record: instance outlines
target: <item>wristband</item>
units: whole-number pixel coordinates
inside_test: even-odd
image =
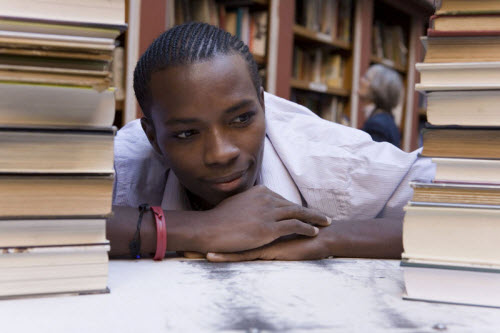
[[[136,226],[136,231],[132,240],[130,241],[129,246],[130,254],[133,259],[138,259],[142,256],[140,255],[141,243],[141,236],[140,231],[142,223],[143,216],[145,211],[149,210],[150,208],[148,204],[141,204],[138,208],[140,213],[139,214],[138,220]]]
[[[156,223],[157,237],[157,244],[156,251],[155,255],[153,259],[156,260],[161,260],[164,258],[167,246],[167,236],[166,223],[164,213],[162,208],[158,206],[153,206],[151,209],[155,218]]]

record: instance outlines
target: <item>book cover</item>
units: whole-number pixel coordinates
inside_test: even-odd
[[[444,262],[423,261],[413,260],[401,260],[401,263],[405,282],[406,292],[402,299],[463,305],[491,307],[500,307],[500,267],[496,266],[467,264],[457,265]]]

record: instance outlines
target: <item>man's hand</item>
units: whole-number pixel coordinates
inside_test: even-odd
[[[278,240],[272,243],[259,248],[235,253],[208,253],[206,256],[207,260],[214,262],[232,262],[258,260],[282,260],[286,261],[305,260],[313,260],[325,258],[331,255],[327,245],[328,240],[326,236],[326,231],[324,227],[319,233],[317,237],[311,238],[300,236],[294,239],[288,240]]]
[[[283,236],[295,234],[311,237],[318,235],[318,229],[312,225],[327,226],[332,221],[319,211],[300,206],[289,201],[264,186],[255,186],[249,190],[226,199],[213,209],[207,212],[208,218],[203,233],[203,249],[191,249],[200,252],[236,252],[261,247]]]
[[[313,238],[300,237],[289,240],[279,240],[259,248],[235,253],[208,253],[206,257],[209,261],[218,262],[246,261],[253,260],[308,260],[321,259],[329,256],[346,257],[379,258],[400,259],[402,250],[402,220],[382,218],[359,221],[338,221],[327,227],[320,229],[318,236]]]

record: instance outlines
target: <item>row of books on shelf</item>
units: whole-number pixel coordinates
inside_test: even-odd
[[[303,26],[312,31],[319,33],[332,40],[339,40],[351,42],[351,20],[353,8],[353,0],[296,0],[296,4],[295,11],[297,24]]]
[[[423,63],[416,65],[421,74],[421,83],[416,87],[428,96],[428,120],[430,124],[423,132],[423,156],[430,157],[437,167],[435,177],[432,183],[411,182],[414,192],[412,200],[406,208],[403,230],[404,251],[402,264],[408,299],[500,307],[500,215],[500,114],[496,108],[500,87],[491,77],[497,75],[500,57],[494,50],[499,40],[489,32],[484,33],[484,28],[500,7],[500,1],[481,1],[482,8],[477,12],[475,7],[468,7],[465,1],[443,0],[438,10],[439,18],[451,23],[446,28],[451,34],[437,29],[446,29],[435,23],[424,40],[427,44],[427,54]]]
[[[116,38],[126,27],[124,22],[125,2],[116,0],[99,3],[76,0],[69,0],[64,3],[21,0],[17,2],[7,2],[0,21],[0,142],[0,223],[0,297],[66,293],[94,293],[107,291],[108,259],[109,242],[105,239],[106,219],[111,213],[111,202],[113,182],[113,152],[115,100],[111,74],[112,61]]]
[[[347,110],[345,98],[337,96],[321,95],[306,91],[296,90],[292,91],[291,100],[306,107],[315,113],[323,119],[339,123],[346,126],[350,126],[350,118]]]
[[[242,6],[234,8],[229,7],[223,2],[219,3],[214,0],[202,0],[198,1],[186,0],[175,0],[175,23],[180,24],[193,21],[204,22],[217,26],[240,38],[249,48],[251,53],[257,56],[264,57],[266,53],[268,22],[268,11],[260,9],[254,10],[247,6]]]
[[[294,48],[292,76],[295,78],[302,81],[320,83],[333,88],[342,88],[343,84],[345,61],[340,54],[332,54],[320,48],[309,50],[297,46]]]
[[[406,68],[407,65],[408,51],[407,39],[403,30],[402,26],[396,25],[387,25],[380,21],[376,21],[372,30],[372,54],[378,58],[388,60],[399,67]]]

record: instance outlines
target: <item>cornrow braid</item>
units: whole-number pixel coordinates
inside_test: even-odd
[[[156,72],[171,66],[190,64],[196,63],[212,59],[217,55],[240,54],[246,62],[254,85],[257,93],[259,93],[261,85],[261,81],[255,61],[247,46],[240,39],[217,27],[205,23],[191,22],[176,26],[166,31],[156,38],[140,58],[134,70],[134,89],[138,102],[146,117],[150,117],[152,96],[150,84],[152,74]]]

